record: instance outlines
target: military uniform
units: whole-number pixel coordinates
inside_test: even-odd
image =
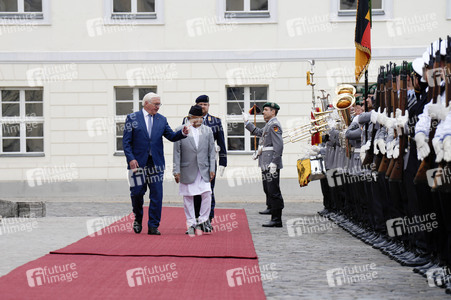
[[[270,227],[282,227],[282,221],[281,217],[284,206],[283,198],[280,189],[280,171],[283,167],[282,160],[283,147],[282,128],[280,123],[276,117],[272,117],[265,125],[263,129],[257,127],[251,122],[246,122],[245,128],[251,132],[252,134],[260,137],[259,142],[259,150],[258,163],[262,173],[263,188],[265,193],[267,206],[270,207],[272,217],[270,223],[274,223],[278,225]],[[277,109],[278,105],[274,103],[267,103],[262,107],[271,107]],[[270,168],[273,165],[274,172],[272,174]]]

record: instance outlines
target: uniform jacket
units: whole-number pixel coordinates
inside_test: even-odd
[[[274,149],[270,151],[263,151],[259,157],[259,167],[263,170],[267,170],[270,163],[274,163],[277,165],[277,169],[283,169],[282,159],[283,147],[282,129],[280,124],[276,117],[274,117],[266,123],[263,129],[256,127],[252,122],[247,122],[246,127],[252,134],[260,137],[259,141],[259,145],[262,145],[264,147],[273,147]]]

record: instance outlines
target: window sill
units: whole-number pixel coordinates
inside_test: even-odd
[[[238,151],[227,151],[227,155],[250,155],[254,153],[254,151],[240,151],[236,150]]]
[[[113,156],[119,156],[117,157],[121,156],[121,157],[125,156],[125,153],[122,151],[118,151],[114,152]]]
[[[0,13],[0,24],[3,26],[34,25],[51,25],[50,21],[44,15],[44,13]]]
[[[156,13],[142,14],[130,14],[124,13],[126,14],[113,14],[105,18],[104,25],[160,25],[164,25],[164,20],[160,17],[158,17]]]
[[[45,157],[45,153],[2,153],[1,152],[0,157]]]

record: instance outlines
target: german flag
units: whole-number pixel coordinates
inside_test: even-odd
[[[355,75],[356,83],[358,83],[361,77],[368,67],[371,59],[371,0],[357,0],[357,10],[356,19],[355,40],[356,51],[355,64]]]

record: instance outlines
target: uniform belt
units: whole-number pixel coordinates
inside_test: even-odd
[[[263,151],[272,151],[275,149],[271,146],[267,147],[263,147],[262,150]]]

